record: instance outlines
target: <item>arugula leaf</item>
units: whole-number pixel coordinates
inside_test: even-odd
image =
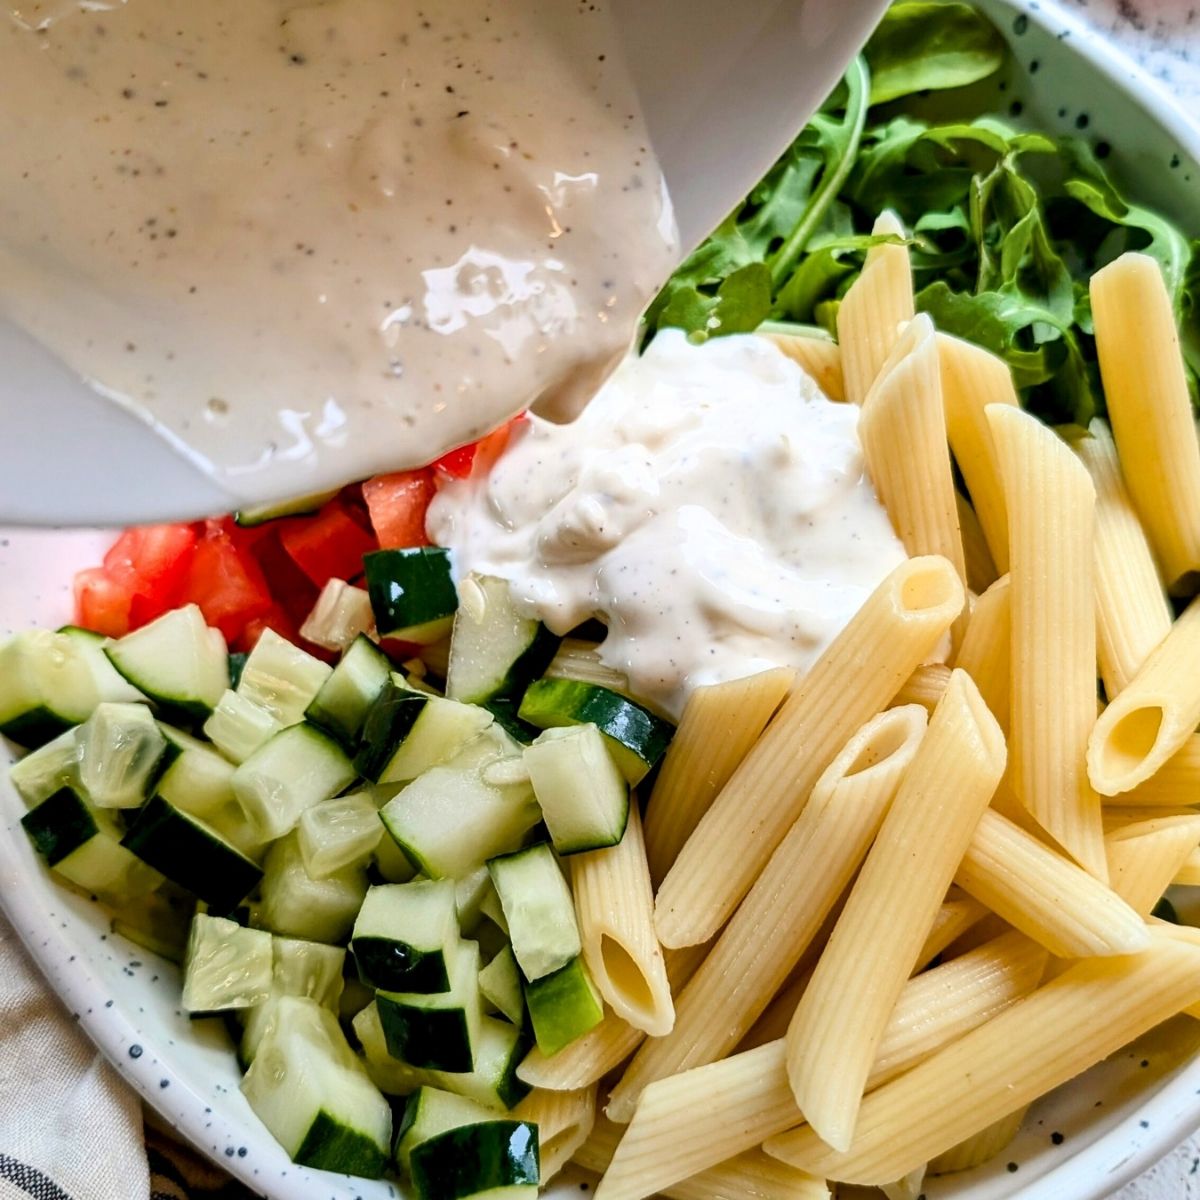
[[[658,320],[661,325],[684,328],[697,340],[720,334],[753,332],[771,313],[772,301],[770,272],[763,263],[752,262],[735,270],[724,279],[712,295],[690,286],[682,286],[675,289],[660,310]]]
[[[870,102],[874,105],[930,89],[946,89],[969,85],[997,71],[1006,58],[1006,44],[994,26],[968,3],[944,3],[939,0],[902,0],[891,6],[863,51],[872,74]]]

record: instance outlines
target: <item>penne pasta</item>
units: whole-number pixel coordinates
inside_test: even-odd
[[[890,1013],[912,968],[972,833],[1003,774],[1006,756],[1003,736],[968,675],[956,670],[853,888],[849,899],[787,1033],[788,1073],[799,1108],[827,1143],[843,1149],[850,1141],[865,1084]]]
[[[1189,805],[1200,799],[1200,735],[1192,734],[1178,751],[1173,755],[1145,782],[1120,795],[1120,801],[1123,806],[1178,807]]]
[[[1154,817],[1107,833],[1105,841],[1113,890],[1143,917],[1149,914],[1190,856],[1200,845],[1200,812],[1187,815]]]
[[[1097,351],[1109,416],[1129,491],[1171,591],[1186,583],[1188,576],[1200,569],[1200,455],[1174,313],[1159,265],[1149,255],[1126,253],[1096,273],[1089,282]]]
[[[934,327],[928,315],[918,314],[908,323],[864,399],[858,427],[868,471],[900,539],[910,555],[938,554],[950,561],[966,587],[966,571],[946,429]],[[965,625],[965,610],[956,622],[956,643]]]
[[[829,337],[796,334],[771,331],[763,334],[787,356],[797,363],[818,385],[825,396],[834,401],[846,401],[842,369],[842,348]]]
[[[517,1068],[518,1078],[531,1086],[551,1090],[576,1090],[594,1083],[624,1062],[637,1048],[646,1037],[606,1007],[603,1021],[549,1058],[534,1046]],[[708,949],[705,944],[664,953],[668,981],[674,994],[681,989],[703,959]]]
[[[653,896],[638,804],[632,801],[625,833],[617,846],[571,855],[569,859],[584,960],[599,992],[616,1015],[652,1037],[662,1037],[674,1027],[675,1012],[662,951],[654,931]]]
[[[779,1041],[659,1080],[646,1088],[605,1180],[614,1200],[626,1200],[650,1194],[726,1158],[742,1152],[803,1120],[787,1079],[785,1042]],[[1047,958],[1045,951],[1019,934],[1011,933],[986,946],[907,982],[889,1019],[867,1086],[876,1087],[985,1021],[1037,987]],[[697,1096],[715,1097],[715,1102],[698,1107]]]
[[[961,609],[964,597],[960,581],[947,560],[930,557],[909,560],[896,568],[872,594],[792,693],[763,735],[703,817],[661,885],[656,900],[656,929],[663,946],[675,947],[707,941],[728,919],[802,810],[814,783],[856,729],[883,708],[918,664],[926,660]]]
[[[914,973],[922,970],[935,958],[975,927],[988,916],[988,909],[973,898],[952,887],[936,915],[932,926],[918,955]]]
[[[799,1172],[768,1156],[758,1149],[753,1149],[670,1186],[661,1193],[673,1200],[829,1200],[829,1190],[823,1181]],[[606,1172],[620,1142],[623,1130],[598,1114],[592,1133],[576,1154],[574,1161],[586,1170],[598,1173]]]
[[[890,1184],[881,1185],[881,1190],[884,1194],[886,1200],[919,1200],[924,1194],[923,1190],[926,1173],[926,1166],[920,1166],[900,1179]]]
[[[1191,738],[1200,719],[1200,603],[1192,602],[1117,697],[1113,698],[1097,720],[1088,743],[1087,765],[1092,786],[1109,797],[1125,792],[1149,779]]]
[[[1028,1112],[1028,1105],[1007,1115],[930,1160],[927,1166],[927,1173],[933,1176],[971,1169],[991,1160],[1013,1141],[1020,1129]]]
[[[1102,882],[991,809],[983,814],[955,875],[955,883],[1009,923],[1060,957],[1127,954],[1145,949],[1149,937],[1139,914]]]
[[[1070,443],[1091,476],[1096,491],[1095,568],[1097,624],[1097,652],[1105,693],[1110,701],[1125,687],[1170,629],[1173,617],[1150,546],[1127,490],[1110,430],[1102,420],[1092,420],[1087,434],[1073,437]]]
[[[952,453],[965,482],[971,503],[997,571],[1002,574],[1008,570],[1009,560],[1005,492],[999,469],[995,446],[986,414],[986,407],[996,404],[1018,407],[1018,401],[1010,370],[1003,361],[987,351],[968,342],[940,333],[937,342],[947,434]]]
[[[1188,856],[1178,870],[1172,882],[1177,885],[1194,887],[1200,885],[1200,850],[1193,850]]]
[[[917,703],[928,712],[932,712],[945,690],[951,674],[950,668],[939,662],[918,666],[901,687],[892,700],[893,707]]]
[[[1011,607],[1010,576],[1004,575],[977,598],[965,634],[953,663],[971,676],[1002,730],[1008,731],[1010,722]]]
[[[1010,779],[1018,799],[1044,829],[1084,867],[1103,880],[1106,870],[1098,799],[1090,785],[1085,760],[1087,740],[1096,719],[1096,644],[1093,545],[1095,490],[1085,469],[1055,433],[1019,409],[994,404],[987,409],[1006,495],[1010,550],[1011,656]]]
[[[981,594],[997,579],[1000,573],[994,562],[978,517],[968,500],[956,490],[955,500],[965,563],[967,586],[974,594]]]
[[[539,1148],[540,1182],[542,1187],[569,1162],[591,1133],[596,1118],[596,1086],[570,1091],[548,1091],[536,1089],[527,1095],[511,1112],[512,1119],[532,1122],[537,1128]]]
[[[775,1136],[764,1144],[769,1153],[799,1168],[850,1183],[875,1185],[897,1179],[1071,1078],[1200,998],[1200,950],[1155,929],[1148,949],[1137,955],[1082,960],[1042,987],[870,1095],[863,1104],[853,1143],[845,1153],[828,1147],[809,1126]]]
[[[884,712],[867,723],[848,743],[815,785],[810,800],[706,958],[678,998],[676,1026],[670,1035],[643,1042],[610,1098],[606,1114],[617,1123],[628,1122],[644,1087],[655,1080],[721,1058],[736,1046],[796,966],[836,900],[850,882],[876,834],[926,731],[925,710],[912,705]]]
[[[862,272],[846,294],[837,310],[837,332],[840,348],[845,397],[850,402],[861,405],[896,343],[904,326],[914,315],[912,274],[907,246],[887,243],[869,248]],[[876,219],[872,232],[877,235],[906,236],[904,227],[893,212],[885,212]]]
[[[787,668],[776,668],[743,679],[697,688],[689,697],[676,732],[667,751],[648,804],[644,832],[647,856],[653,883],[659,884],[702,816],[762,732],[794,682],[795,673]]]

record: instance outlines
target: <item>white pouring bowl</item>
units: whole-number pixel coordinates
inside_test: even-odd
[[[180,1011],[177,969],[113,933],[105,911],[55,884],[36,858],[18,823],[24,808],[5,780],[0,786],[0,904],[70,1013],[133,1087],[184,1137],[252,1189],[276,1200],[379,1200],[402,1195],[394,1183],[353,1180],[294,1166],[253,1116],[238,1090],[240,1075],[230,1045],[216,1021],[190,1022]],[[926,1182],[927,1200],[1102,1200],[1200,1126],[1200,1023],[1181,1018],[1154,1032],[1035,1105],[1023,1131],[998,1159],[976,1170]],[[1135,197],[1182,221],[1195,221],[1194,197],[1200,185],[1200,133],[1145,74],[1059,7],[1042,0],[981,0],[1014,48],[1021,72],[1012,79],[988,82],[999,113],[1018,103],[1024,119],[1053,130],[1082,132],[1111,146],[1110,165]],[[30,626],[54,626],[69,618],[71,577],[75,569],[98,562],[112,535],[0,531],[0,636]],[[548,1189],[552,1200],[581,1195],[575,1182],[563,1182]]]

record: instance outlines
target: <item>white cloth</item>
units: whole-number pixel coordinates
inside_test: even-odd
[[[80,1030],[42,980],[6,920],[0,916],[0,1200],[149,1200],[150,1188],[140,1102]]]

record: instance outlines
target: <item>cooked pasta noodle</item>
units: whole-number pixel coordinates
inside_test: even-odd
[[[957,490],[955,496],[958,520],[964,555],[967,585],[972,592],[979,594],[986,590],[997,578],[1000,572],[996,566],[977,515],[967,499]]]
[[[1149,914],[1190,856],[1200,845],[1200,812],[1186,815],[1154,817],[1107,833],[1105,841],[1113,890],[1143,917]]]
[[[815,335],[804,335],[771,331],[765,334],[784,354],[799,364],[818,385],[825,396],[834,401],[844,401],[846,397],[842,371],[841,347],[830,338]]]
[[[939,701],[949,681],[951,672],[949,667],[938,663],[931,663],[917,667],[901,687],[891,701],[894,706],[917,704],[931,712]]]
[[[1178,751],[1173,755],[1147,780],[1129,791],[1120,794],[1120,803],[1125,806],[1174,807],[1188,805],[1200,798],[1200,735],[1192,733]]]
[[[596,1086],[570,1091],[550,1091],[535,1089],[512,1110],[512,1119],[532,1122],[537,1128],[539,1146],[540,1182],[543,1186],[566,1165],[590,1135],[596,1116]]]
[[[1010,724],[1011,604],[1010,576],[1004,575],[976,599],[963,640],[955,658],[955,665],[969,673],[1001,728],[1007,732]]]

